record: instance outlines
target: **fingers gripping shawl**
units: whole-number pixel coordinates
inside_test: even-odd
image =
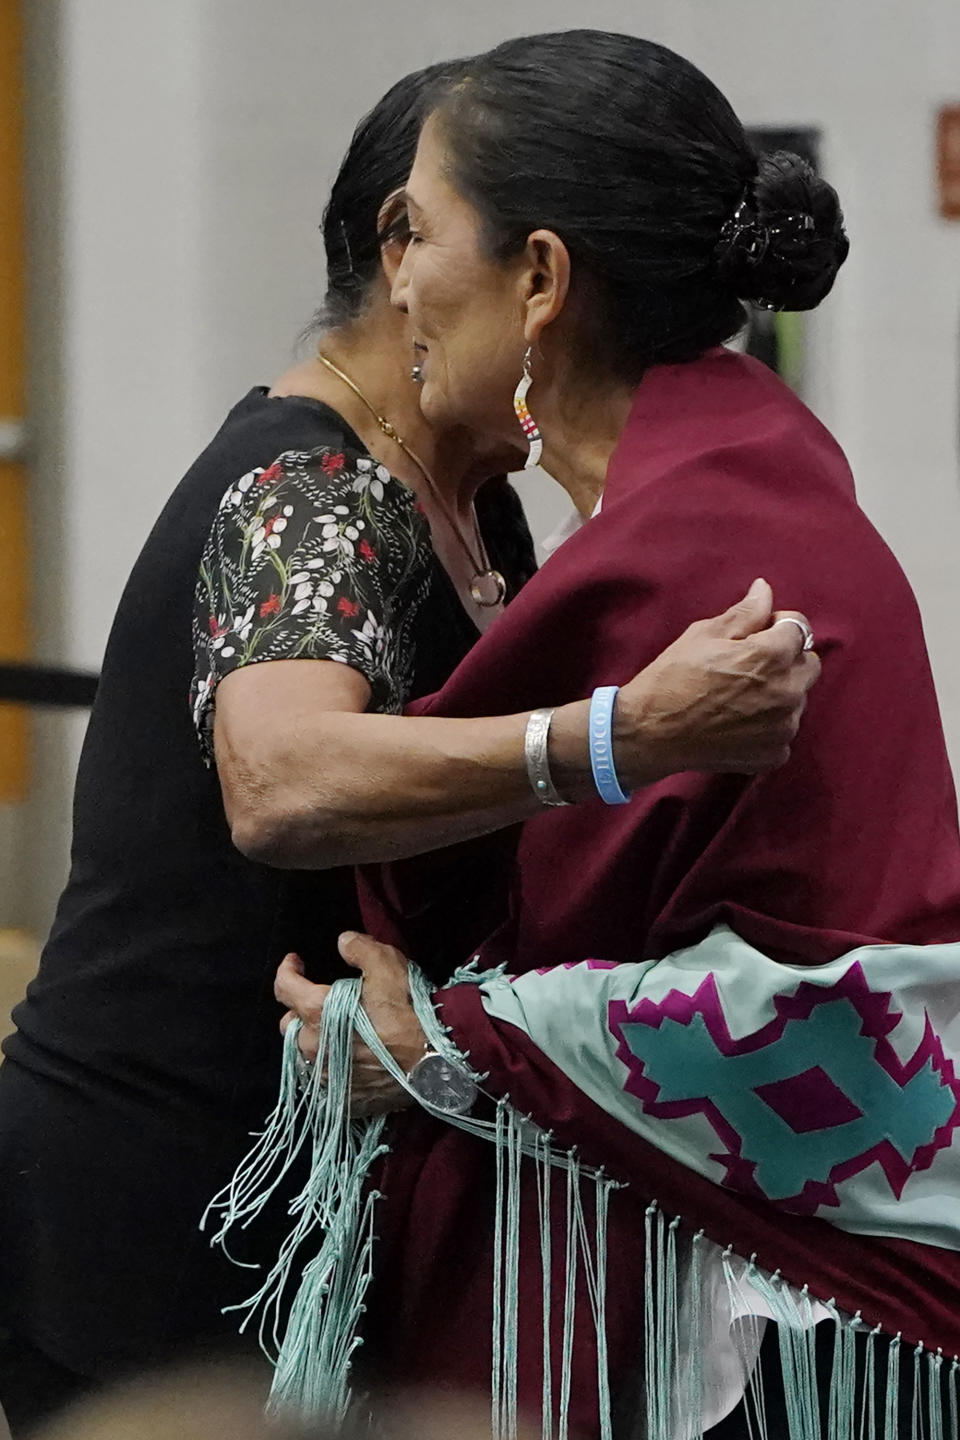
[[[289,1209],[298,1219],[265,1281],[243,1306],[245,1327],[259,1312],[261,1345],[276,1364],[271,1406],[342,1421],[357,1399],[350,1383],[354,1352],[362,1342],[359,1326],[372,1273],[373,1222],[379,1191],[364,1189],[373,1164],[389,1148],[381,1143],[384,1120],[352,1121],[348,1118],[354,1034],[368,1045],[393,1078],[416,1099],[406,1075],[379,1038],[360,1004],[360,980],[336,981],[324,1010],[317,1058],[302,1089],[296,1022],[286,1030],[281,1098],[264,1131],[224,1191],[213,1200],[207,1214],[222,1212],[222,1222],[211,1243],[224,1247],[231,1227],[253,1222],[306,1143],[313,1145],[309,1181]],[[517,1435],[517,1280],[520,1242],[519,1175],[524,1156],[537,1166],[545,1295],[544,1319],[549,1318],[549,1170],[566,1169],[566,1276],[557,1431],[553,1427],[553,1394],[549,1366],[544,1373],[544,1435],[567,1436],[577,1275],[581,1272],[597,1337],[600,1436],[608,1440],[612,1413],[605,1354],[606,1210],[613,1182],[601,1172],[582,1167],[575,1152],[555,1152],[549,1134],[518,1114],[503,1096],[491,1121],[431,1112],[467,1133],[496,1145],[497,1180],[493,1219],[495,1253],[491,1385],[493,1435],[506,1438]],[[433,1012],[428,982],[416,966],[409,967],[414,1008],[433,1047],[462,1061]],[[316,1232],[322,1233],[320,1248],[303,1270],[284,1335],[279,1336],[280,1305],[303,1244]],[[592,1224],[588,1222],[582,1186],[593,1189]],[[455,979],[476,983],[485,977],[462,971]]]

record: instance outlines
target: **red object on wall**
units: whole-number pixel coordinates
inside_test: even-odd
[[[938,116],[937,136],[939,191],[939,206],[941,215],[946,219],[960,220],[960,105],[952,105],[942,108]]]

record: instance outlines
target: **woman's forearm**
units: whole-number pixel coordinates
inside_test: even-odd
[[[235,844],[252,859],[286,868],[317,868],[391,860],[453,844],[528,819],[542,808],[531,790],[523,754],[527,714],[467,720],[325,712],[287,722],[273,738],[239,734],[237,725],[217,725],[217,759]],[[565,798],[576,802],[594,795],[587,741],[588,702],[582,701],[556,709],[551,729],[550,762],[553,777]]]

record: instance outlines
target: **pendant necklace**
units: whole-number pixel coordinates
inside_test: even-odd
[[[392,423],[380,414],[351,378],[319,350],[316,357],[325,367],[350,389],[374,418],[382,433],[400,447],[421,473],[437,505],[475,571],[468,585],[471,598],[479,608],[492,608],[501,604],[506,596],[506,583],[502,574],[491,566],[478,523],[475,507],[471,506],[474,533],[480,558],[478,559],[463,535],[454,513],[425,465],[398,433]]]

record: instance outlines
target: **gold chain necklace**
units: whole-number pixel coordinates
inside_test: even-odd
[[[469,592],[473,601],[481,608],[492,608],[501,604],[506,596],[506,583],[502,574],[491,566],[479,527],[475,507],[471,506],[474,532],[480,556],[479,562],[463,535],[451,508],[425,465],[388,420],[379,413],[351,378],[319,350],[316,357],[333,374],[352,391],[376,421],[382,433],[400,447],[421,473],[437,505],[475,571],[469,583]]]

